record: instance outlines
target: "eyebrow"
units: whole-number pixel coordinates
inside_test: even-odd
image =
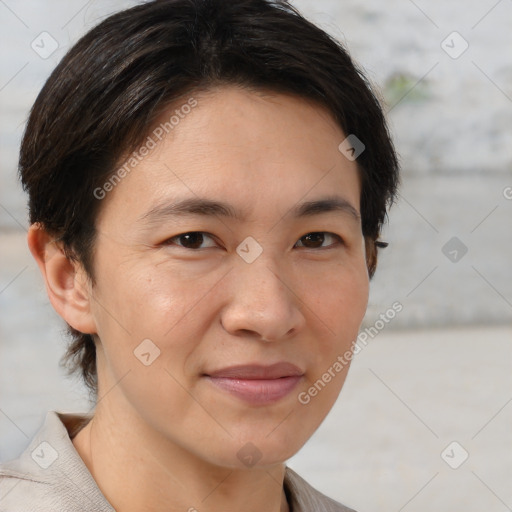
[[[156,206],[141,216],[138,220],[144,223],[152,224],[157,223],[169,218],[198,215],[201,216],[218,216],[236,220],[243,221],[247,217],[246,213],[239,211],[229,204],[224,202],[204,198],[196,197],[181,200],[171,204],[167,203]],[[296,205],[287,212],[283,217],[291,213],[292,217],[297,218],[310,217],[316,215],[333,212],[340,212],[348,215],[358,222],[361,220],[361,216],[355,207],[347,200],[339,196],[330,196],[328,197],[304,202]]]

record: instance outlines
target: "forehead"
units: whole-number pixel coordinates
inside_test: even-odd
[[[320,106],[297,97],[274,93],[249,91],[235,87],[224,87],[184,98],[161,115],[145,144],[151,147],[130,170],[130,158],[125,163],[125,168],[129,170],[109,194],[104,210],[123,209],[123,205],[130,204],[130,215],[137,213],[139,218],[158,205],[195,197],[227,202],[244,213],[247,220],[253,214],[258,216],[285,212],[301,201],[321,195],[340,195],[358,211],[360,191],[360,179],[357,164],[346,158],[337,148],[346,136],[328,112]],[[270,210],[270,205],[276,205],[276,209]]]

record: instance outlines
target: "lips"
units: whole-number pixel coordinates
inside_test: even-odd
[[[288,395],[299,383],[304,373],[301,369],[290,363],[281,362],[269,366],[253,365],[233,366],[211,372],[204,377],[217,388],[253,405],[263,405],[276,402]]]
[[[294,365],[290,363],[277,363],[269,366],[257,365],[251,365],[235,366],[226,368],[209,373],[208,376],[215,378],[250,379],[259,379],[263,380],[276,379],[287,377],[303,375],[304,372]]]

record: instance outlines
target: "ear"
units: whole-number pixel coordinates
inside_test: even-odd
[[[78,262],[70,260],[66,255],[61,244],[38,223],[34,223],[29,229],[27,240],[29,248],[41,271],[50,301],[58,314],[73,328],[83,333],[90,334],[97,334],[96,326],[91,310],[91,300],[92,286],[88,277],[82,266]]]

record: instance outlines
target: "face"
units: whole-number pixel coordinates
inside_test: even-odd
[[[368,278],[359,212],[361,187],[356,163],[345,158],[337,148],[346,136],[326,111],[303,100],[284,95],[259,93],[226,87],[194,96],[197,103],[179,122],[103,199],[97,223],[98,234],[94,255],[95,283],[91,288],[91,311],[100,345],[98,353],[99,395],[116,386],[109,399],[120,419],[139,422],[171,443],[207,462],[226,467],[239,467],[243,464],[273,465],[287,460],[307,441],[334,404],[343,384],[349,366],[338,362],[355,340],[367,306]],[[167,122],[172,112],[161,117]]]

